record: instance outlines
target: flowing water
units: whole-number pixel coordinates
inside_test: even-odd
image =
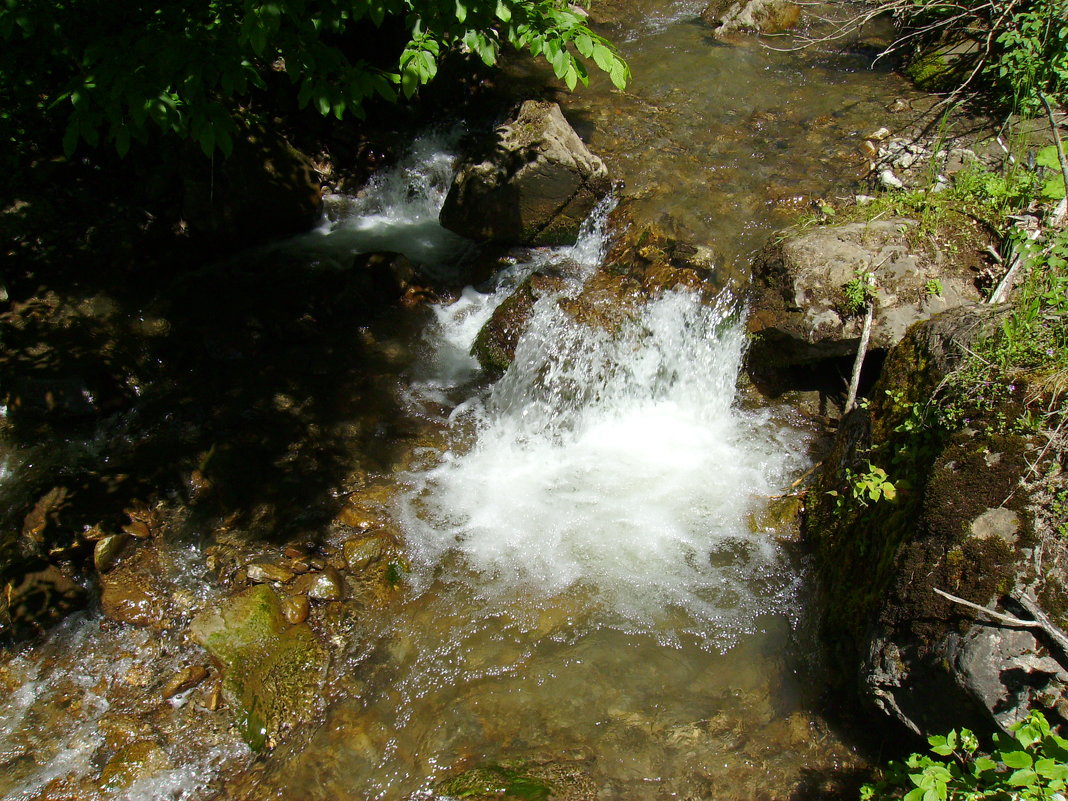
[[[819,714],[820,683],[802,562],[762,518],[769,499],[783,492],[807,464],[807,435],[780,410],[742,408],[734,389],[744,348],[744,308],[726,292],[712,304],[686,292],[670,292],[649,303],[614,335],[574,322],[550,296],[541,300],[505,377],[490,385],[469,353],[475,334],[512,287],[537,268],[566,276],[562,295],[577,294],[605,249],[604,207],[589,220],[578,246],[520,254],[490,287],[467,288],[453,302],[393,315],[366,333],[376,349],[396,355],[381,381],[408,429],[418,431],[392,473],[374,476],[390,485],[390,513],[403,534],[410,567],[400,601],[360,620],[356,635],[339,640],[318,724],[296,734],[248,774],[253,757],[218,715],[190,711],[181,721],[186,735],[168,740],[164,769],[117,794],[133,798],[427,798],[441,778],[478,763],[526,760],[579,798],[778,798],[824,790],[861,761]],[[863,133],[879,125],[881,110],[905,90],[892,75],[863,70],[859,57],[837,53],[780,54],[752,42],[731,47],[713,42],[688,7],[678,5],[617,29],[637,78],[625,95],[601,84],[566,101],[567,113],[653,220],[666,214],[692,239],[737,262],[802,203],[826,193],[851,191]],[[65,777],[94,774],[105,712],[131,714],[194,645],[88,617],[70,619],[42,645],[7,660],[0,678],[10,692],[0,707],[0,798],[30,799]],[[436,214],[453,167],[456,133],[420,138],[409,156],[357,198],[336,199],[320,230],[284,246],[322,269],[336,269],[357,252],[394,249],[444,276],[471,246],[437,226]],[[195,544],[175,552],[191,610],[213,602],[202,552]]]

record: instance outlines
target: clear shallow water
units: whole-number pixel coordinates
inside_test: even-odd
[[[468,352],[476,332],[510,288],[533,270],[554,265],[568,275],[575,293],[605,244],[594,225],[578,249],[536,252],[512,265],[494,292],[466,289],[455,303],[400,314],[365,332],[387,368],[374,380],[397,401],[397,418],[372,423],[416,431],[396,465],[393,513],[405,536],[413,566],[404,600],[387,611],[359,617],[359,633],[332,667],[322,724],[296,735],[242,782],[250,755],[217,717],[189,716],[189,736],[164,743],[174,767],[127,791],[133,798],[420,798],[445,774],[480,762],[520,758],[571,763],[592,779],[600,798],[786,798],[799,786],[839,774],[858,760],[819,716],[801,570],[789,551],[753,520],[804,466],[804,437],[771,414],[738,409],[733,390],[743,343],[737,309],[726,296],[710,307],[685,294],[667,295],[645,309],[616,337],[576,325],[544,301],[512,371],[490,388]],[[799,206],[827,191],[849,193],[862,134],[878,126],[881,110],[905,89],[891,76],[862,72],[857,59],[826,54],[778,55],[751,41],[732,47],[712,42],[684,6],[670,6],[621,37],[638,78],[626,95],[600,84],[565,101],[568,115],[639,201],[640,213],[652,220],[668,214],[690,239],[713,246],[725,261],[739,259]],[[176,633],[157,638],[85,618],[61,627],[44,648],[6,663],[0,798],[32,798],[53,779],[74,775],[85,799],[95,795],[100,721],[119,706],[148,717],[159,686],[191,649]],[[452,166],[450,136],[420,139],[410,157],[356,198],[338,200],[321,229],[288,245],[327,269],[347,268],[355,251],[393,250],[445,271],[469,246],[434,223]],[[194,566],[184,580],[204,582],[200,553],[172,554]]]

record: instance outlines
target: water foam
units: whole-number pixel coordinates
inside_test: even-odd
[[[767,418],[734,408],[735,384],[745,340],[736,308],[728,297],[711,306],[694,293],[674,292],[652,301],[619,331],[611,333],[574,322],[551,297],[540,299],[512,366],[486,397],[465,405],[456,422],[477,430],[475,445],[445,452],[436,466],[408,477],[414,487],[402,512],[410,543],[427,577],[453,554],[472,572],[482,598],[513,603],[518,596],[550,599],[568,591],[589,594],[595,605],[629,626],[658,627],[668,615],[682,613],[684,628],[718,640],[751,628],[762,613],[783,613],[792,598],[793,579],[777,546],[749,526],[750,515],[802,460],[796,448],[784,447]]]

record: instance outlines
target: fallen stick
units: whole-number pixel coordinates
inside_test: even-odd
[[[843,414],[847,414],[854,408],[859,385],[861,371],[868,347],[874,312],[874,300],[869,298],[866,305],[866,312],[847,396],[844,407]]]
[[[1010,626],[1042,630],[1064,653],[1068,655],[1068,635],[1053,623],[1039,606],[1035,600],[1025,593],[1017,593],[1010,596],[1035,618],[1034,620],[1025,620],[995,611],[946,592],[936,587],[931,587],[932,591],[950,601],[986,615]]]

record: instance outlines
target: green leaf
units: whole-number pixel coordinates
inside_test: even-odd
[[[975,767],[978,772],[995,771],[997,770],[997,763],[993,760],[987,757],[978,757],[974,763]]]
[[[497,0],[495,14],[497,18],[506,23],[511,20],[512,16],[510,8],[501,0]]]
[[[79,125],[76,120],[72,120],[67,126],[62,140],[64,156],[69,159],[73,154],[77,146],[79,138]]]
[[[456,18],[461,24],[464,23],[467,18],[468,12],[467,8],[460,0],[456,0],[455,7],[455,14]]]
[[[1017,770],[1010,775],[1006,781],[1010,786],[1017,787],[1026,787],[1035,784],[1037,779],[1037,775],[1035,771],[1029,768]]]
[[[1030,754],[1022,750],[1001,753],[1001,761],[1008,767],[1014,769],[1023,769],[1032,768],[1033,760]]]
[[[600,69],[610,73],[617,63],[617,59],[609,48],[602,44],[598,43],[594,45],[592,54],[594,61]]]
[[[574,64],[569,64],[563,78],[565,84],[570,91],[574,90],[577,84],[578,74]]]
[[[625,65],[621,61],[617,61],[614,65],[609,75],[612,82],[617,88],[622,91],[626,88],[627,76],[627,70]]]

